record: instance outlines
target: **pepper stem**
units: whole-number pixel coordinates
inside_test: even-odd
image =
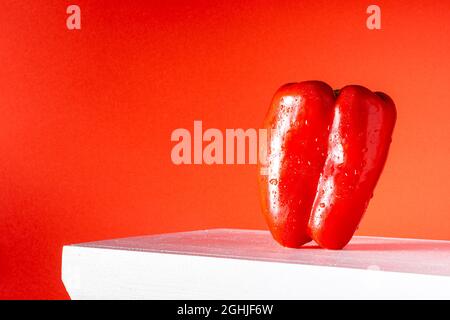
[[[340,92],[340,89],[336,89],[333,91],[335,98],[337,98]]]

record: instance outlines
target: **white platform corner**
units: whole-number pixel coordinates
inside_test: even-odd
[[[62,279],[71,299],[450,299],[450,241],[365,237],[354,237],[347,247],[340,251],[323,250],[312,244],[300,249],[283,248],[276,243],[267,231],[227,229],[208,230],[176,233],[108,240],[65,246],[63,250],[62,267]]]

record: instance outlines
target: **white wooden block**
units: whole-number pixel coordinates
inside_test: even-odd
[[[279,246],[267,231],[227,229],[206,230],[99,241],[63,247],[62,278],[71,299],[450,299],[450,241],[365,237],[355,237],[343,251],[322,250],[312,243],[300,249],[290,249]]]

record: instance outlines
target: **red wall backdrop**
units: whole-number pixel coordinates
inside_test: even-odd
[[[449,198],[450,82],[450,1],[375,1],[382,9],[382,30],[370,31],[366,27],[368,1],[195,1],[77,1],[82,13],[82,31],[68,31],[65,24],[68,1],[6,1],[0,7],[0,298],[68,298],[60,278],[61,249],[64,244],[126,236],[216,227],[266,228],[259,207],[255,165],[213,166],[176,166],[171,163],[171,131],[178,127],[192,128],[193,120],[203,120],[203,127],[228,128],[260,127],[273,92],[283,83],[311,79],[322,79],[335,87],[356,83],[389,93],[397,103],[398,121],[387,165],[358,234],[450,240]]]

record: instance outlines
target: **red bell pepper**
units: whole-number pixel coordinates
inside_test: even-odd
[[[291,247],[299,247],[313,239],[323,248],[341,249],[349,242],[359,224],[369,202],[386,160],[396,119],[396,110],[393,102],[385,93],[373,92],[361,86],[351,85],[335,91],[325,83],[317,80],[283,85],[275,94],[263,126],[273,132],[270,136],[268,148],[267,164],[260,165],[259,181],[261,194],[262,209],[274,239],[284,246]]]

